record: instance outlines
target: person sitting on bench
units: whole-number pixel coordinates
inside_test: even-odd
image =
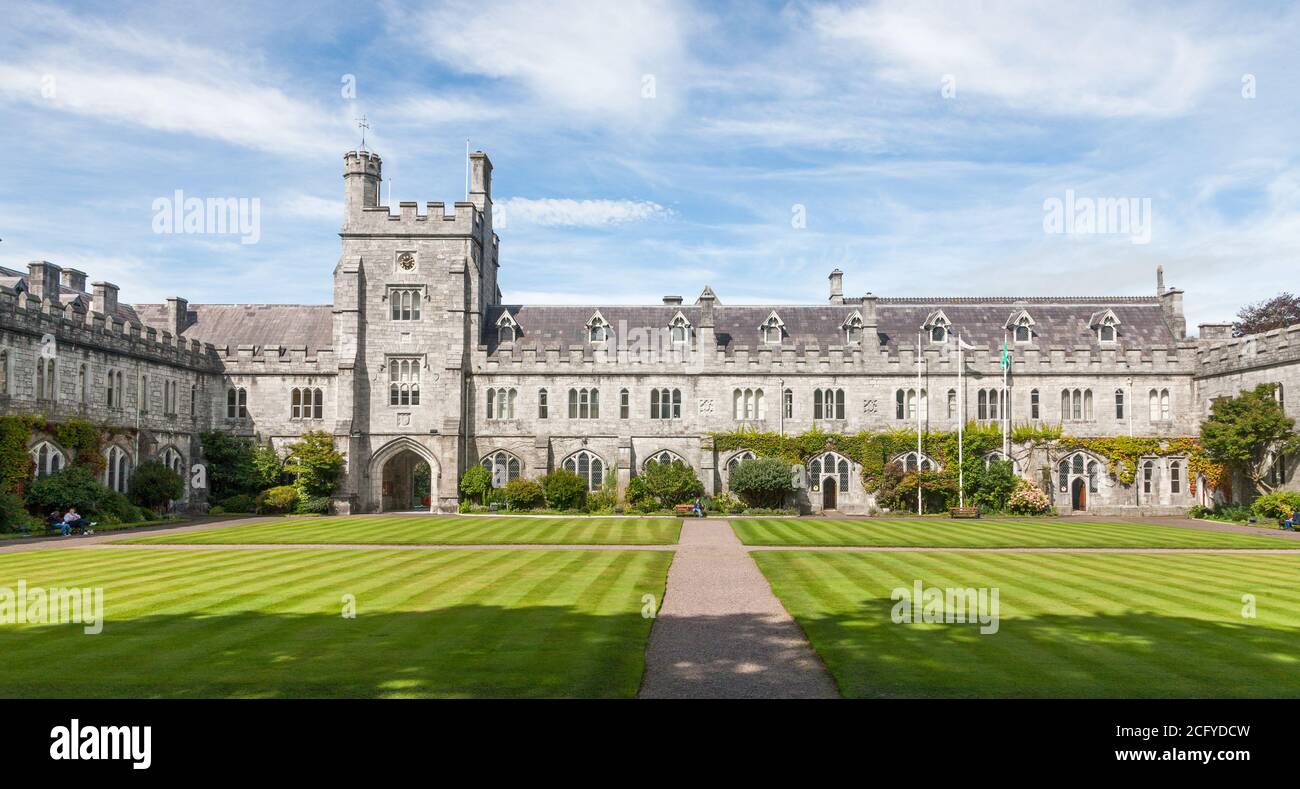
[[[65,536],[69,533],[71,527],[64,523],[63,517],[58,510],[52,510],[47,519],[47,525],[49,529],[62,531]]]
[[[693,515],[697,517],[703,517],[704,513],[701,500],[697,497],[695,500],[692,510]]]
[[[63,536],[68,536],[72,529],[79,529],[83,535],[93,534],[92,528],[96,523],[87,521],[78,514],[75,507],[70,507],[67,512],[63,517],[63,526],[62,528]]]
[[[1296,511],[1291,510],[1282,524],[1281,529],[1295,531],[1296,523]]]

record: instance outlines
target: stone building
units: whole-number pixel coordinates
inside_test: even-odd
[[[339,512],[456,508],[459,475],[472,464],[487,464],[499,481],[568,467],[596,486],[611,473],[622,487],[648,463],[682,460],[696,470],[709,493],[727,489],[730,468],[748,452],[715,452],[710,433],[747,428],[788,433],[904,429],[955,430],[960,416],[983,423],[1050,424],[1080,436],[1193,436],[1212,399],[1265,381],[1300,387],[1300,327],[1233,340],[1223,325],[1201,325],[1199,338],[1187,336],[1181,291],[1159,282],[1151,296],[1016,298],[897,298],[844,295],[841,271],[831,271],[826,304],[728,306],[708,286],[690,303],[676,295],[654,305],[539,306],[504,304],[498,284],[499,241],[492,224],[492,166],[484,153],[470,154],[470,194],[467,202],[379,205],[382,160],[374,152],[354,151],[344,155],[345,211],[332,305],[193,304],[175,297],[162,304],[120,304],[116,287],[40,260],[24,272],[0,267],[0,410],[86,417],[115,429],[105,481],[120,488],[140,460],[158,456],[180,470],[201,462],[198,432],[217,428],[282,446],[309,430],[330,431],[349,462],[334,504]],[[1134,486],[1109,479],[1104,459],[1081,452],[1058,457],[1011,446],[1019,473],[1050,485],[1058,509],[1116,513],[1180,512],[1207,495],[1181,457],[1143,458]],[[805,511],[869,512],[876,506],[852,460],[831,453],[811,460],[798,504]],[[40,435],[31,448],[43,474],[66,462],[54,436]],[[1001,363],[1004,341],[1013,354],[1005,391]],[[935,462],[907,452],[900,460],[912,466]],[[1279,478],[1294,488],[1294,468],[1285,468]],[[958,338],[966,345],[959,384]],[[203,504],[200,489],[190,491],[190,503]]]

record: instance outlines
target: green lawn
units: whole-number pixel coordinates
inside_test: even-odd
[[[1286,539],[1279,536],[1235,534],[1169,526],[1128,523],[1104,523],[1064,519],[1039,520],[981,519],[976,520],[926,519],[755,519],[732,519],[733,529],[746,545],[878,546],[885,547],[1102,547],[1241,548],[1300,549],[1300,541]]]
[[[652,621],[641,616],[643,594],[662,599],[671,553],[658,551],[434,550],[157,550],[110,548],[90,550],[50,550],[0,556],[0,586],[13,590],[22,578],[30,587],[103,587],[105,612],[103,633],[87,636],[80,625],[0,625],[0,697],[634,697],[644,668],[644,651]],[[356,595],[357,615],[353,620],[340,616],[345,594]]]
[[[1110,554],[954,554],[773,551],[752,554],[787,609],[797,619],[847,697],[1300,697],[1300,555]],[[980,635],[978,624],[894,624],[892,590],[920,579],[926,587],[998,587],[1001,622],[997,634]],[[1257,618],[1243,618],[1243,595],[1255,595]]]
[[[168,535],[144,535],[119,541],[127,543],[158,544],[436,544],[459,545],[486,544],[587,544],[664,545],[677,544],[682,522],[672,518],[589,518],[472,517],[413,515],[390,516],[347,516],[286,520],[215,528]]]

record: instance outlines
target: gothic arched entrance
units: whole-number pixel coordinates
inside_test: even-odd
[[[1071,493],[1072,509],[1075,511],[1085,511],[1087,507],[1088,486],[1083,478],[1077,478],[1073,480],[1071,487]]]
[[[381,512],[410,511],[435,511],[438,504],[437,495],[440,472],[436,461],[426,448],[409,439],[399,439],[382,448],[373,455],[370,468],[371,503],[374,510]]]
[[[833,510],[837,509],[837,479],[833,476],[828,476],[823,481],[822,486],[823,510]]]

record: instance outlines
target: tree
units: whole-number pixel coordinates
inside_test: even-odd
[[[1273,492],[1274,486],[1268,482],[1268,475],[1280,455],[1300,450],[1300,438],[1295,431],[1295,420],[1287,417],[1275,396],[1276,384],[1261,384],[1253,390],[1246,391],[1233,398],[1219,398],[1212,403],[1210,416],[1201,425],[1201,443],[1210,459],[1245,475],[1258,491]]]
[[[690,467],[678,460],[668,464],[654,463],[647,464],[641,474],[646,490],[656,501],[659,507],[666,509],[688,501],[703,494],[704,488]]]
[[[1238,312],[1238,319],[1233,325],[1233,335],[1238,337],[1272,330],[1300,323],[1300,296],[1296,296],[1288,292],[1284,292],[1273,298],[1248,305]]]
[[[475,465],[466,470],[461,479],[460,486],[461,493],[472,499],[477,499],[481,505],[485,496],[491,487],[492,476],[488,469],[480,465]]]
[[[969,502],[992,511],[1002,511],[1006,509],[1008,501],[1017,488],[1018,479],[1014,471],[1013,462],[1004,460],[993,460],[986,469],[981,461],[972,474],[968,468],[966,478],[966,490]]]
[[[752,506],[775,509],[782,506],[786,496],[793,490],[791,464],[775,457],[741,461],[730,474],[729,488]]]
[[[73,506],[84,515],[94,513],[114,495],[113,491],[100,484],[91,470],[83,465],[72,465],[56,473],[42,477],[29,486],[26,497],[28,507],[43,515],[54,510],[62,512]]]
[[[259,488],[267,488],[281,485],[284,481],[285,461],[275,449],[269,444],[257,444],[251,451],[251,464],[256,473]]]
[[[235,436],[225,432],[218,431],[201,433],[202,454],[206,465],[210,500],[220,500],[239,494],[255,495],[264,487],[261,476],[253,461],[253,442],[247,438]]]
[[[334,447],[333,435],[323,431],[312,431],[303,434],[300,441],[288,446],[289,454],[285,466],[285,471],[295,475],[294,486],[304,498],[314,498],[328,496],[333,492],[344,469],[345,459]]]
[[[587,481],[583,478],[572,472],[562,469],[558,469],[544,476],[539,480],[544,490],[547,506],[553,509],[562,510],[581,509],[585,502],[587,491]]]
[[[184,494],[184,480],[175,472],[160,462],[150,461],[141,464],[133,472],[130,481],[130,497],[138,505],[159,512],[171,501],[181,499]]]

